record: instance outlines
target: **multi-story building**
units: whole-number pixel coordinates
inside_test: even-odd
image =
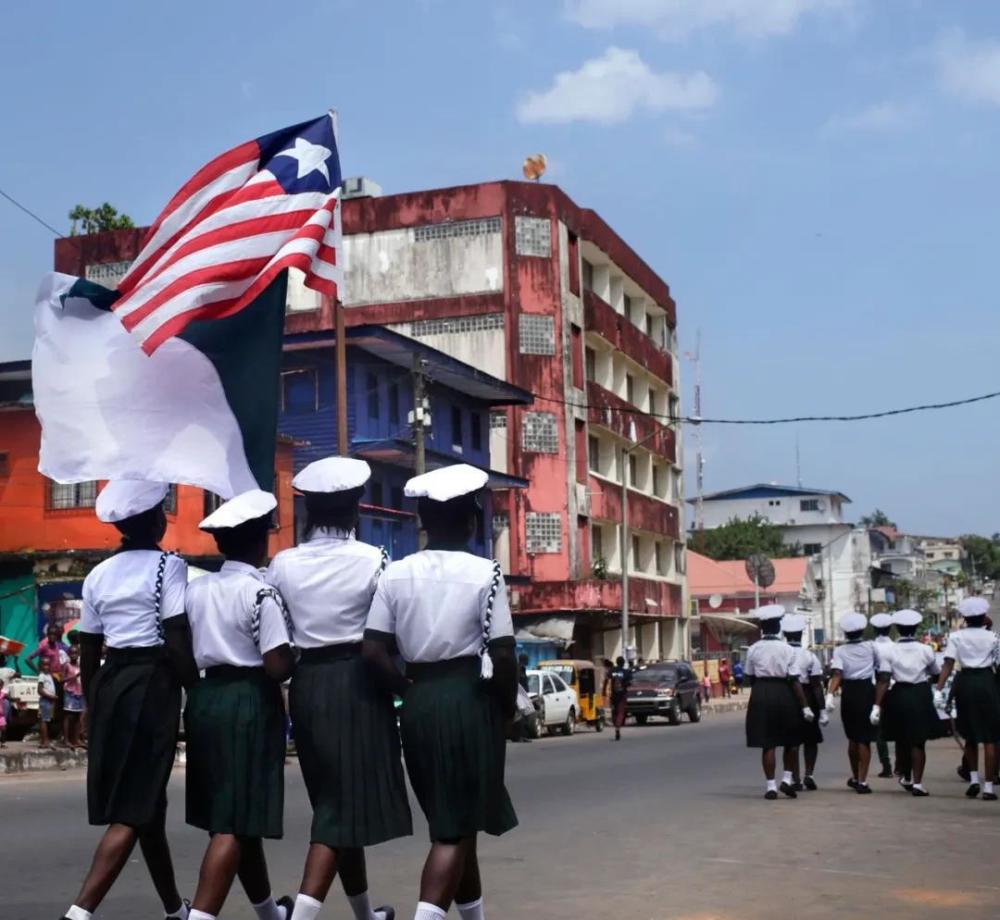
[[[709,529],[721,526],[734,518],[745,520],[757,514],[780,528],[784,544],[798,548],[802,555],[809,557],[818,595],[812,620],[814,640],[818,645],[836,638],[836,621],[843,612],[866,609],[871,581],[872,553],[867,529],[844,520],[844,506],[852,501],[842,492],[762,483],[703,496],[704,527]]]
[[[341,293],[348,327],[382,325],[532,394],[534,404],[498,408],[489,415],[490,467],[528,481],[528,488],[496,493],[492,548],[508,574],[513,610],[523,632],[572,644],[571,652],[587,657],[615,656],[621,649],[622,565],[629,571],[630,644],[647,660],[681,655],[686,649],[680,431],[670,421],[680,409],[675,307],[667,284],[593,211],[579,207],[555,186],[520,182],[498,182],[372,198],[370,182],[350,180],[343,205],[345,285]],[[142,232],[122,231],[56,242],[56,268],[113,286],[137,253]],[[288,336],[327,334],[335,327],[333,307],[293,275],[289,280]],[[629,527],[622,540],[622,480],[626,480]]]

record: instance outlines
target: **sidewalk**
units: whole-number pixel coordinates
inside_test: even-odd
[[[75,751],[60,747],[52,749],[40,749],[35,741],[20,741],[18,742],[8,742],[0,751],[0,775],[48,770],[63,770],[85,766],[87,762],[87,751],[79,750]]]
[[[703,704],[703,712],[707,714],[746,711],[749,700],[749,692],[742,693],[744,694],[728,697],[714,697]]]

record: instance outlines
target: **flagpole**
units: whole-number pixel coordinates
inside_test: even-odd
[[[344,309],[339,295],[333,299],[335,338],[337,437],[337,448],[339,456],[347,456],[349,452],[347,392],[346,341],[344,318]],[[339,156],[339,120],[337,110],[331,107],[328,112],[332,122],[333,133]]]

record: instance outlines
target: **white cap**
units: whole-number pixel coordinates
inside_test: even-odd
[[[842,614],[838,621],[838,624],[843,632],[848,633],[864,630],[868,622],[867,618],[859,612],[852,611]]]
[[[873,627],[879,629],[884,629],[889,628],[892,624],[892,617],[889,613],[877,613],[870,618],[870,622]]]
[[[332,456],[310,463],[295,476],[292,481],[293,487],[301,492],[312,493],[334,493],[357,489],[363,487],[371,477],[371,470],[369,464],[363,460],[348,457]]]
[[[208,531],[230,529],[247,522],[259,519],[271,513],[277,506],[277,501],[274,495],[259,489],[253,489],[238,495],[223,504],[199,524],[200,529]]]
[[[907,627],[920,625],[924,617],[918,611],[910,609],[904,609],[892,613],[892,621],[893,625]]]
[[[973,617],[986,615],[989,611],[990,607],[989,601],[981,597],[969,597],[962,600],[957,607],[959,614],[963,617]]]
[[[428,498],[434,501],[444,502],[480,491],[485,487],[488,481],[488,474],[482,470],[467,464],[456,464],[431,471],[410,479],[405,485],[404,491],[407,498]]]
[[[795,613],[785,615],[782,620],[781,629],[782,633],[799,633],[804,631],[806,627],[806,620],[804,616]]]
[[[774,604],[764,606],[751,611],[747,616],[763,621],[768,621],[785,617],[786,613],[785,608],[781,605]]]
[[[113,480],[108,483],[96,498],[95,513],[99,520],[105,523],[115,523],[140,514],[153,508],[164,500],[169,490],[169,484],[142,480]]]

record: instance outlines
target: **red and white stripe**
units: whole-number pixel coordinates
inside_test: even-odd
[[[344,278],[337,259],[341,244],[341,219],[338,193],[304,192],[288,195],[267,169],[258,172],[259,147],[251,141],[221,155],[204,167],[178,191],[151,227],[139,255],[118,288],[122,295],[113,307],[125,327],[137,337],[144,351],[149,355],[167,339],[180,333],[191,321],[229,316],[249,305],[282,270],[293,266],[306,274],[305,284],[333,298]]]

